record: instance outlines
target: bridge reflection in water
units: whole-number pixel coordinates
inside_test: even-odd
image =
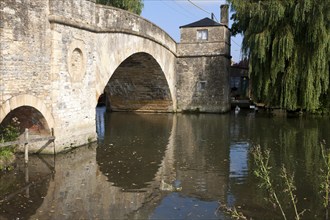
[[[293,155],[298,164],[291,163],[291,168],[295,171],[302,166],[306,166],[305,173],[295,172],[306,177],[304,181],[296,182],[302,191],[298,196],[301,207],[321,209],[314,200],[319,190],[313,191],[311,185],[319,185],[309,172],[312,165],[315,169],[318,163],[316,154],[306,148],[306,143],[311,143],[321,138],[328,140],[325,132],[330,129],[328,124],[321,121],[301,121],[296,127],[298,120],[256,118],[252,115],[242,117],[235,115],[191,114],[193,115],[177,114],[106,113],[105,109],[97,108],[97,132],[99,136],[99,143],[85,146],[64,154],[54,156],[32,156],[28,171],[20,162],[13,172],[0,175],[0,219],[117,219],[229,219],[222,211],[218,211],[219,203],[239,206],[254,219],[276,219],[277,215],[270,211],[250,171],[253,166],[249,149],[255,142],[264,145],[276,144],[271,137],[277,138],[279,147],[272,149],[275,155],[273,167],[280,165],[277,160],[291,162]],[[296,146],[289,148],[290,137],[297,141]],[[303,144],[295,136],[304,133]],[[301,164],[299,157],[305,158],[309,163]],[[262,129],[271,122],[272,126]],[[312,216],[311,212],[304,215]]]

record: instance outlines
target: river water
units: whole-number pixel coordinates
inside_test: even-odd
[[[320,141],[330,142],[330,127],[328,118],[276,117],[250,111],[224,114],[162,114],[106,113],[104,108],[97,108],[97,131],[99,138],[98,142],[78,148],[67,153],[54,156],[31,155],[29,164],[26,168],[20,155],[17,160],[17,166],[10,172],[0,174],[0,219],[231,219],[224,207],[234,207],[248,217],[254,219],[282,219],[281,213],[275,206],[265,200],[267,193],[258,186],[260,182],[253,173],[255,166],[251,152],[252,148],[257,145],[270,149],[270,161],[272,177],[276,186],[281,188],[279,169],[284,165],[289,173],[294,173],[299,212],[305,210],[302,219],[325,219],[326,211],[322,205],[322,196],[320,192],[321,158]],[[282,189],[278,189],[278,194],[289,219],[294,219],[294,211]]]

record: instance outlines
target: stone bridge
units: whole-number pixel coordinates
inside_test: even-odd
[[[28,127],[34,135],[48,135],[53,127],[56,138],[55,143],[52,147],[47,143],[42,144],[43,153],[53,152],[56,145],[56,152],[62,151],[68,148],[85,144],[96,139],[95,116],[96,106],[101,95],[105,94],[108,109],[115,111],[137,111],[170,112],[195,111],[206,112],[226,112],[229,108],[228,68],[230,64],[230,39],[228,26],[219,24],[219,39],[209,42],[202,47],[200,41],[192,54],[189,49],[191,42],[178,44],[164,31],[152,23],[137,15],[116,8],[95,4],[95,0],[2,0],[0,5],[0,122],[4,127],[16,117],[20,123],[21,130]],[[195,63],[196,59],[201,61],[203,68],[191,69],[189,62]],[[206,71],[217,74],[215,80],[208,78]],[[205,90],[206,85],[213,89]],[[40,152],[40,145],[35,150]],[[213,81],[218,83],[212,85]]]

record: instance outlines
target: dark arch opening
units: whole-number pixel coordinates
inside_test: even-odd
[[[4,128],[8,127],[10,125],[17,127],[19,130],[20,134],[24,133],[25,129],[29,129],[29,134],[34,135],[38,135],[43,136],[50,135],[51,131],[50,130],[47,122],[41,112],[34,108],[29,106],[21,106],[9,112],[0,125],[0,132],[2,132]]]
[[[167,81],[163,72],[157,61],[150,55],[146,53],[136,53],[124,60],[116,70],[107,84],[104,90],[104,94],[99,101],[99,103],[104,103],[107,107],[107,111],[135,111],[158,112],[168,112],[172,111],[172,102],[171,95]]]

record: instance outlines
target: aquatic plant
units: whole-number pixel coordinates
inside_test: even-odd
[[[265,149],[263,152],[260,147],[261,146],[257,146],[252,149],[252,154],[254,158],[254,161],[257,167],[254,173],[259,179],[260,177],[261,182],[259,186],[260,188],[264,188],[269,193],[270,199],[274,206],[278,206],[284,219],[287,220],[287,215],[283,208],[284,198],[280,200],[277,192],[280,190],[275,189],[275,186],[271,177],[271,166],[269,165],[270,151],[271,150]],[[293,207],[295,216],[295,220],[300,220],[302,215],[306,211],[305,209],[299,212],[297,206],[298,201],[296,195],[295,196],[296,187],[294,183],[294,175],[288,172],[284,165],[282,165],[280,176],[281,177],[279,185],[285,187],[279,191],[285,192],[288,196],[291,203]]]
[[[259,145],[255,147],[254,147],[252,151],[252,156],[253,154],[254,161],[257,167],[254,171],[254,175],[260,179],[261,181],[259,185],[260,188],[266,189],[267,193],[269,194],[270,200],[274,205],[274,206],[278,206],[284,219],[286,220],[287,218],[281,203],[279,199],[276,191],[271,180],[270,173],[271,175],[271,166],[269,165],[270,151],[267,149],[263,151],[261,149]]]
[[[289,194],[290,200],[293,206],[295,213],[295,218],[296,220],[300,220],[300,216],[302,216],[305,211],[304,209],[302,212],[298,213],[298,210],[297,205],[298,201],[295,194],[293,193],[296,191],[296,187],[294,184],[294,175],[289,175],[288,172],[284,166],[284,164],[282,167],[280,176],[283,178],[284,182],[284,184],[286,187],[283,192],[287,192]]]
[[[222,210],[225,214],[229,215],[232,219],[239,220],[247,220],[248,218],[241,212],[237,211],[236,207],[235,206],[233,207],[229,207],[225,204],[221,204],[219,201],[219,205],[217,211],[220,210]]]
[[[323,194],[323,206],[326,210],[326,219],[328,219],[329,198],[330,190],[330,154],[329,150],[326,150],[325,147],[325,143],[323,142],[321,142],[321,150],[323,162],[321,170],[321,174],[320,176],[321,180],[320,189],[321,187],[320,193]]]

